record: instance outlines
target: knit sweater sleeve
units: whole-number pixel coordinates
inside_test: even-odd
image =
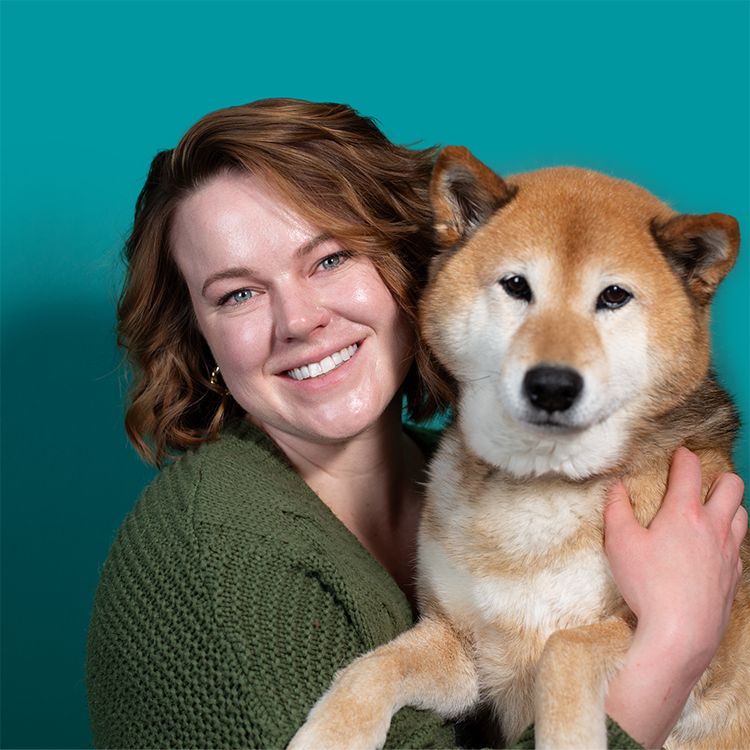
[[[103,569],[92,613],[87,652],[87,687],[92,731],[96,747],[217,747],[283,748],[339,668],[411,626],[412,616],[405,599],[388,575],[273,450],[234,434],[183,458],[161,473],[122,525]],[[388,747],[451,747],[455,742],[453,728],[432,714],[405,708],[394,717]]]

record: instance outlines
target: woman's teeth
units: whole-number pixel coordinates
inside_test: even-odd
[[[295,380],[302,380],[321,376],[326,374],[345,362],[358,350],[358,344],[354,344],[326,357],[320,361],[287,371],[287,374]]]

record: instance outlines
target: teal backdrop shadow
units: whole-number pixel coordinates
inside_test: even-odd
[[[112,328],[119,277],[118,253],[151,159],[159,149],[173,146],[187,127],[207,111],[272,95],[346,102],[379,120],[389,137],[400,143],[463,144],[502,174],[561,164],[589,167],[640,183],[682,212],[733,214],[749,233],[749,6],[748,2],[2,2],[2,589],[2,748],[82,748],[91,744],[83,679],[86,631],[94,589],[114,533],[153,472],[137,459],[122,431],[122,386]],[[714,307],[714,353],[720,375],[748,420],[750,250],[745,246],[737,266],[720,290]],[[736,456],[741,475],[749,481],[747,431]]]

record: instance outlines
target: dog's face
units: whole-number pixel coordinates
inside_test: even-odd
[[[708,307],[716,287],[733,264],[740,244],[736,220],[723,215],[679,216],[643,189],[596,173],[568,168],[543,170],[504,181],[461,148],[449,147],[442,152],[433,175],[432,194],[438,240],[442,247],[422,303],[422,329],[434,352],[459,383],[459,418],[470,446],[480,457],[519,476],[559,472],[577,480],[602,471],[621,458],[631,434],[645,421],[674,407],[703,380],[709,364]]]

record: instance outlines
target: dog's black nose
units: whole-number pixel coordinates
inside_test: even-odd
[[[570,408],[582,391],[584,382],[582,378],[578,372],[570,368],[541,365],[530,369],[524,377],[523,390],[526,397],[534,406],[550,413],[557,411],[564,411]]]

